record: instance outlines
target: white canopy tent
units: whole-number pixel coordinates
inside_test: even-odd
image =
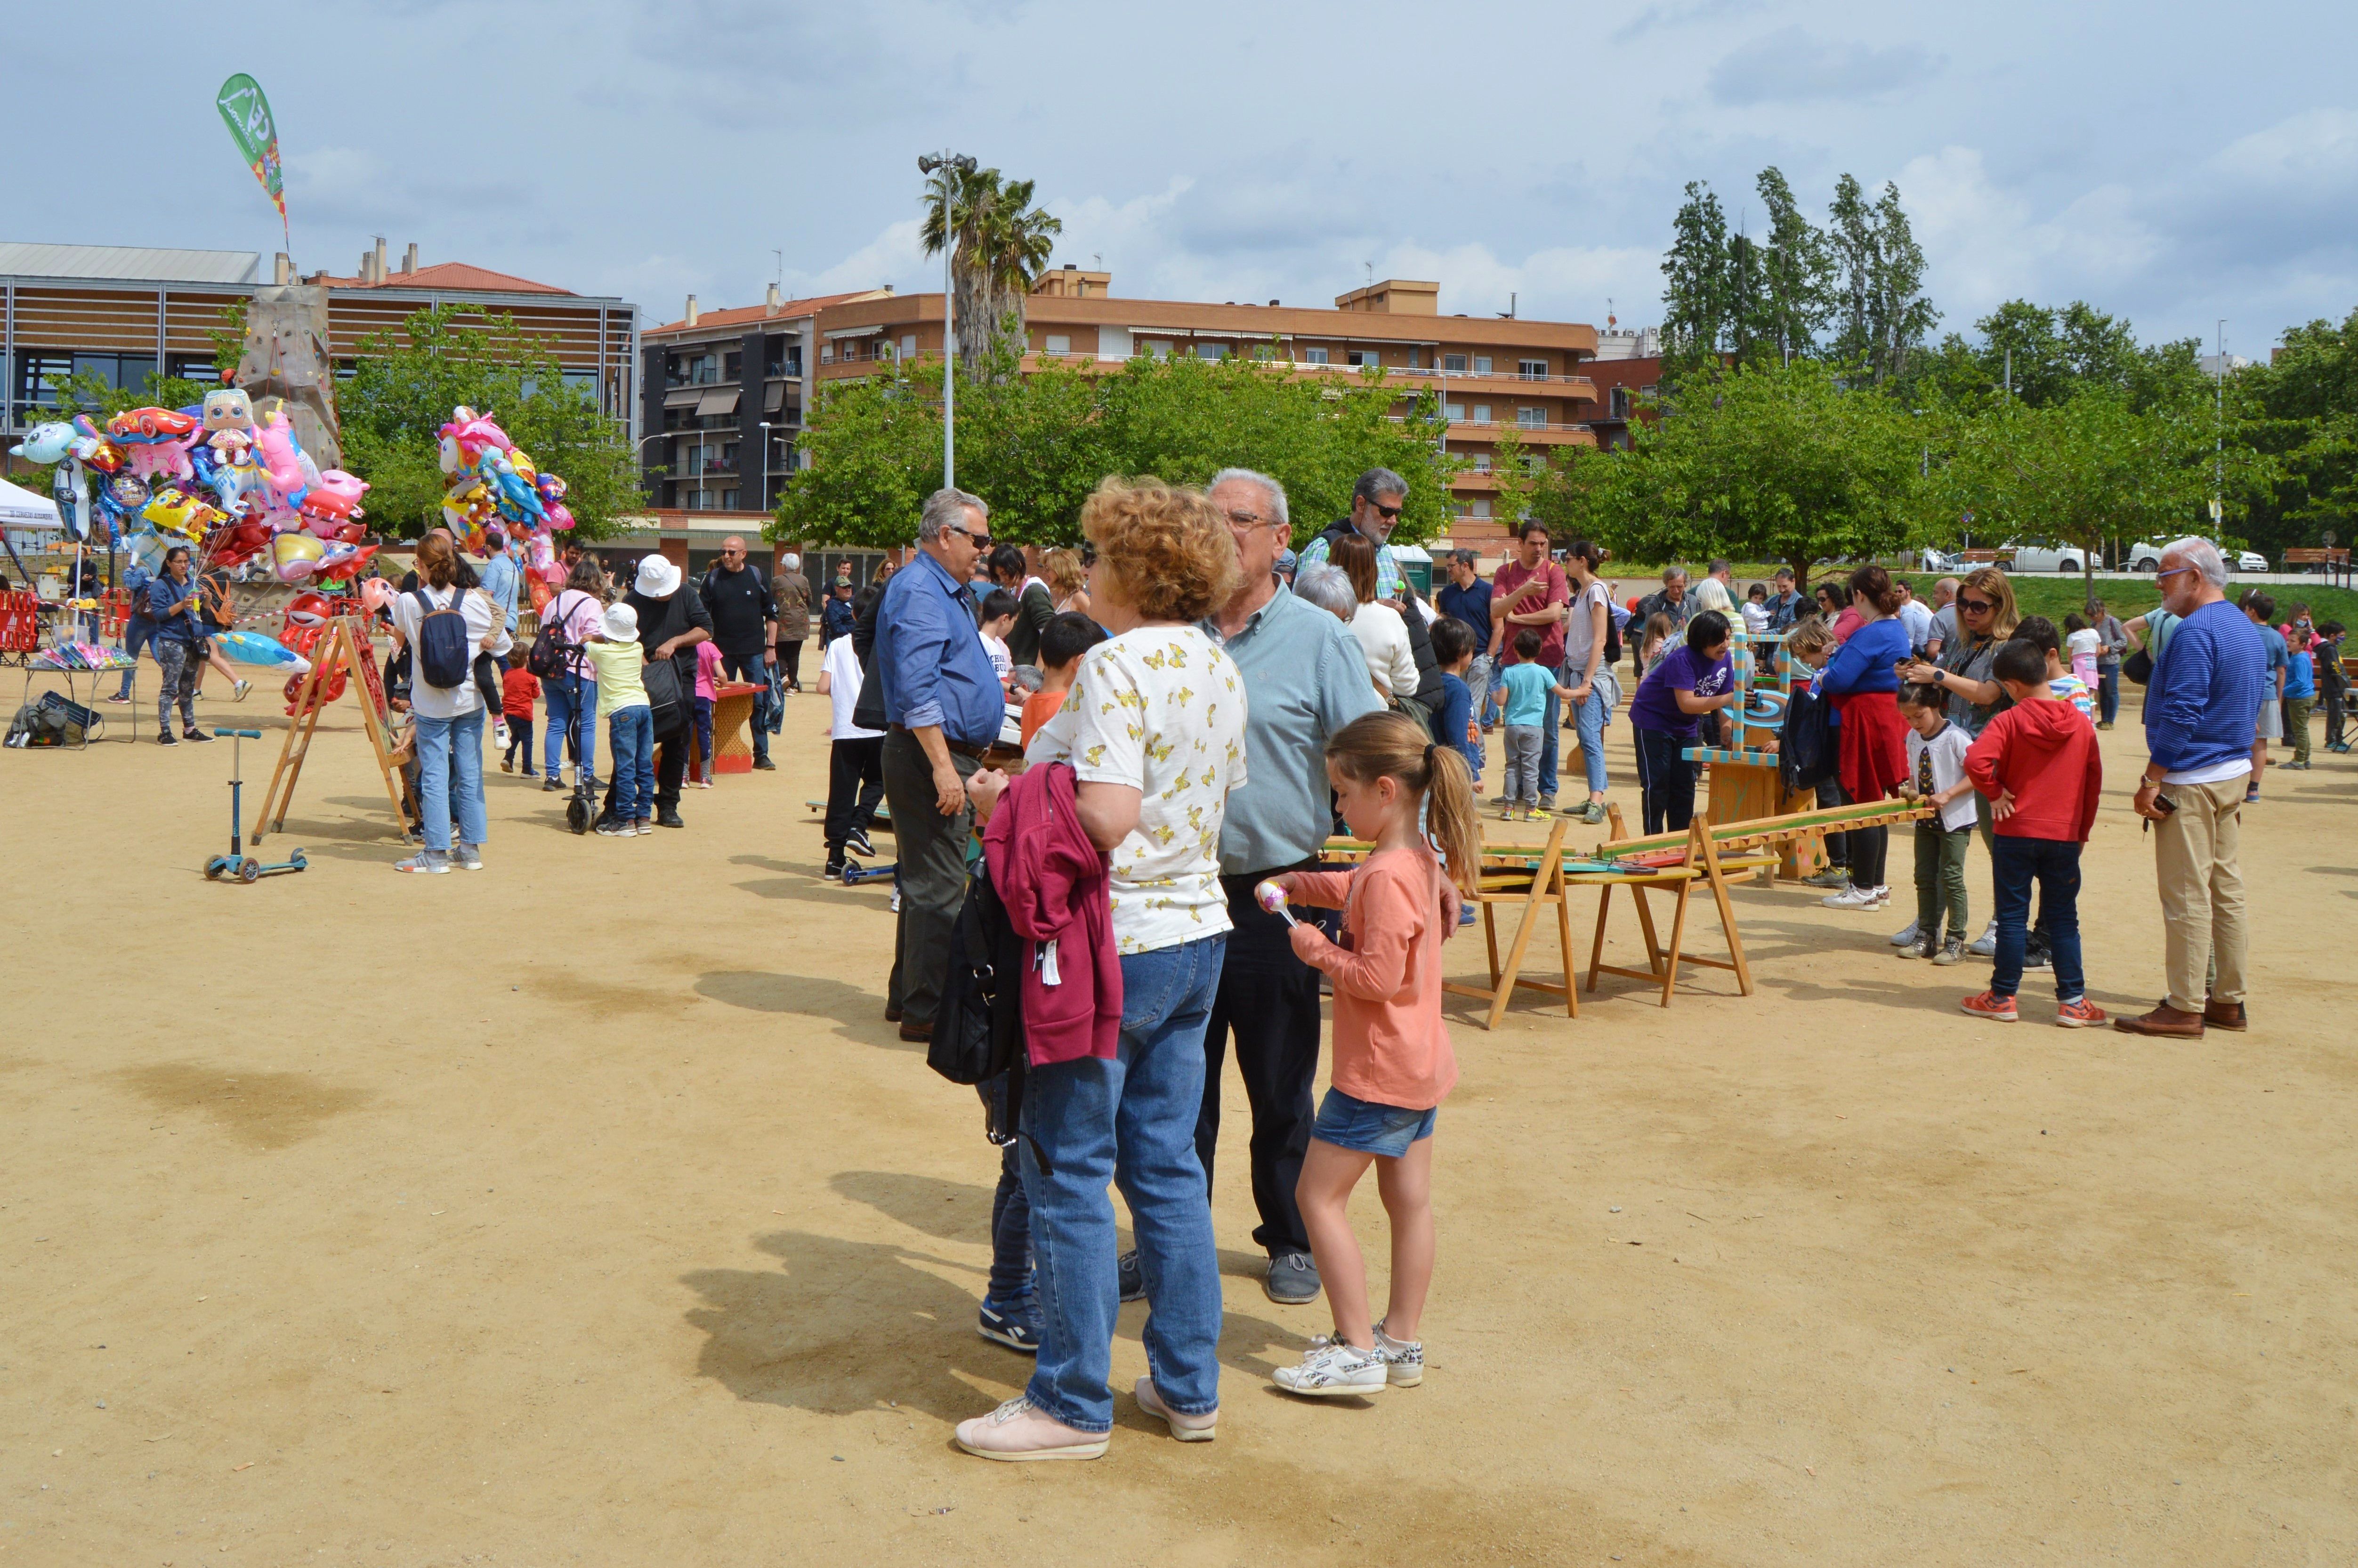
[[[61,531],[64,525],[58,507],[49,498],[0,478],[0,541],[5,541],[10,559],[16,566],[19,578],[28,575],[16,556],[17,540],[15,535],[20,532]],[[25,541],[27,548],[37,547],[33,540]]]

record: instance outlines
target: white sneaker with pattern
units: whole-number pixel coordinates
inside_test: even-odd
[[[1409,1388],[1419,1386],[1423,1374],[1424,1356],[1422,1341],[1394,1339],[1386,1332],[1384,1320],[1379,1319],[1374,1325],[1375,1351],[1384,1359],[1388,1384],[1392,1387]]]
[[[1315,1336],[1299,1366],[1276,1368],[1272,1378],[1284,1390],[1309,1397],[1341,1397],[1370,1395],[1383,1390],[1388,1385],[1388,1366],[1377,1350],[1358,1348],[1325,1336]]]

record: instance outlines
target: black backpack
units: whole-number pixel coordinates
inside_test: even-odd
[[[927,1051],[927,1065],[952,1083],[981,1086],[1004,1076],[1004,1097],[984,1096],[990,1111],[988,1131],[995,1142],[1007,1143],[1018,1138],[1028,1055],[1023,1037],[1021,989],[1028,946],[1016,932],[990,880],[987,860],[978,858],[970,873],[967,894],[951,932],[946,978],[938,1001]],[[1033,1150],[1044,1172],[1052,1167],[1035,1142]]]
[[[449,607],[438,609],[426,595],[423,586],[413,591],[421,610],[416,639],[417,655],[415,667],[416,678],[430,687],[448,689],[461,687],[471,678],[473,647],[462,610],[467,589],[457,588]]]
[[[548,616],[544,616],[525,661],[526,671],[540,680],[560,679],[574,672],[574,660],[580,645],[567,641],[564,635],[567,616],[564,606],[565,593],[582,591],[568,589],[560,591],[548,604]]]
[[[1782,784],[1788,792],[1814,788],[1838,773],[1838,756],[1827,700],[1812,688],[1791,693],[1779,738],[1779,765]]]

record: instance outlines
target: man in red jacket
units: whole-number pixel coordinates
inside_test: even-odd
[[[1964,1012],[1997,1021],[2014,1022],[2028,932],[2032,884],[2036,880],[2050,944],[2058,1000],[2057,1024],[2065,1027],[2102,1026],[2107,1015],[2086,999],[2076,906],[2082,850],[2094,818],[2103,777],[2093,724],[2071,704],[2052,696],[2044,652],[2028,642],[2009,641],[1995,655],[1991,673],[2016,704],[1994,718],[1967,752],[1965,767],[1972,783],[1993,802],[1997,932],[1995,968],[1988,990],[1962,1000]]]

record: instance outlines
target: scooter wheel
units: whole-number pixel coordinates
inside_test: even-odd
[[[579,835],[586,832],[590,825],[590,813],[588,805],[578,798],[568,802],[567,808],[567,822],[571,830]]]
[[[261,864],[258,860],[249,857],[241,860],[236,869],[236,874],[240,881],[250,884],[258,881],[262,871]]]
[[[202,871],[206,880],[218,880],[222,868],[220,859],[209,860]]]

